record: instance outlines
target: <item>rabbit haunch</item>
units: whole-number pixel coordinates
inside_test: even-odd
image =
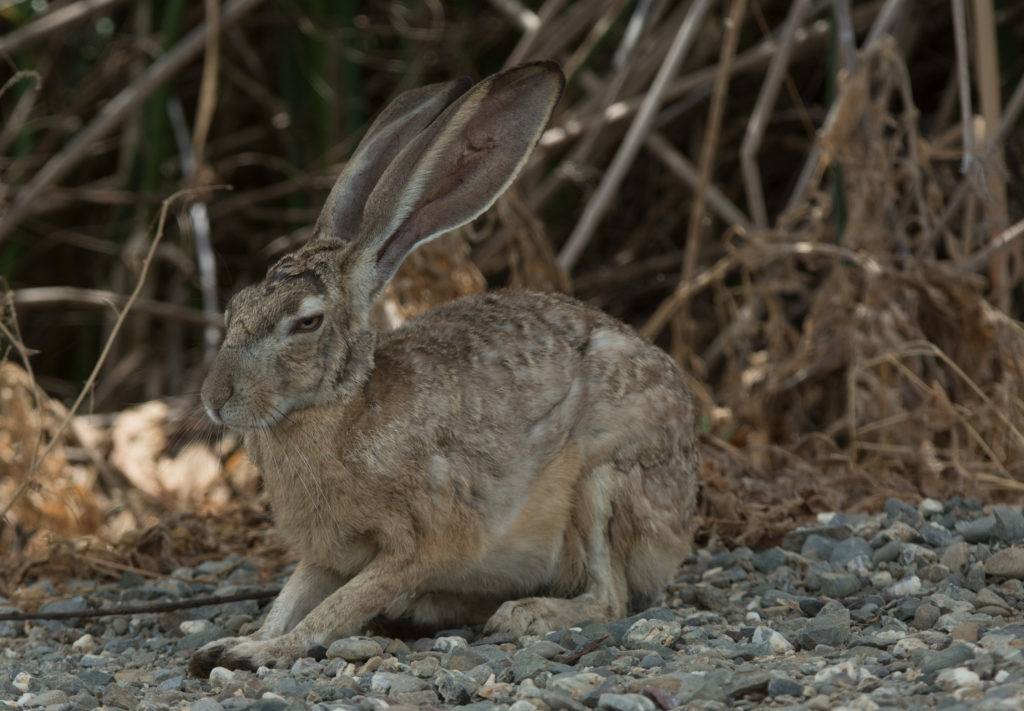
[[[376,617],[394,617],[433,627],[486,622],[485,632],[540,633],[589,619],[608,619],[659,596],[689,548],[698,469],[692,406],[680,373],[671,358],[616,320],[565,296],[511,290],[469,297],[440,306],[392,331],[374,331],[368,313],[403,257],[420,243],[478,216],[507,187],[534,147],[561,91],[562,75],[553,64],[539,63],[507,70],[472,87],[456,82],[403,93],[375,122],[332,191],[311,242],[274,265],[263,282],[239,291],[227,306],[225,339],[203,388],[203,401],[212,417],[244,432],[245,446],[262,473],[278,529],[302,559],[256,634],[212,642],[194,654],[189,671],[203,676],[215,665],[242,668],[287,664],[311,649],[363,630]],[[388,201],[401,207],[401,220],[383,214]]]

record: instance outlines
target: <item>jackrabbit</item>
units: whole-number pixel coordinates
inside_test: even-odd
[[[226,306],[226,336],[201,392],[209,417],[244,433],[245,447],[263,475],[277,527],[302,558],[256,634],[214,641],[195,652],[189,672],[205,677],[213,667],[246,668],[286,665],[343,637],[360,633],[377,616],[435,628],[484,621],[487,633],[538,634],[584,621],[612,619],[657,597],[689,550],[698,466],[691,399],[673,360],[621,323],[564,295],[508,291],[466,297],[436,308],[390,332],[373,331],[367,315],[403,259],[414,247],[480,216],[512,182],[538,141],[564,88],[564,77],[555,63],[537,62],[502,71],[472,87],[463,79],[402,93],[376,120],[332,189],[310,242],[272,266],[263,282],[239,291]]]

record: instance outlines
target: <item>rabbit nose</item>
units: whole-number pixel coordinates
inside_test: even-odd
[[[202,387],[201,398],[202,402],[209,417],[215,422],[220,423],[222,422],[220,414],[225,404],[229,401],[233,394],[233,386],[227,382],[219,382],[209,377]]]

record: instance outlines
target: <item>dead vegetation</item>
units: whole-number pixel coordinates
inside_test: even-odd
[[[46,569],[85,574],[164,570],[215,551],[281,555],[266,526],[255,474],[231,439],[219,440],[201,422],[194,395],[224,297],[304,239],[360,125],[400,88],[535,58],[558,58],[571,82],[535,159],[512,191],[470,228],[429,245],[402,267],[380,316],[394,321],[459,294],[504,284],[569,291],[633,323],[684,365],[701,404],[705,463],[701,534],[759,547],[817,512],[875,510],[888,496],[1019,500],[1024,488],[1024,351],[1022,271],[1020,177],[1024,8],[969,2],[667,2],[494,0],[468,18],[440,3],[389,5],[371,15],[313,16],[252,0],[183,4],[175,32],[153,18],[159,3],[102,3],[76,26],[95,28],[70,57],[49,17],[87,5],[69,1],[36,18],[26,9],[0,43],[11,76],[0,96],[0,262],[10,287],[1,308],[6,362],[0,364],[0,546],[8,589]],[[171,205],[166,227],[155,225],[162,200],[184,187],[193,192]],[[61,71],[78,68],[74,84]]]

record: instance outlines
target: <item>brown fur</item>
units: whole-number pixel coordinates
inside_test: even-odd
[[[549,63],[516,68],[486,80],[449,107],[391,160],[414,170],[377,170],[381,185],[338,188],[331,195],[386,194],[407,216],[380,233],[381,216],[367,217],[358,235],[342,235],[330,215],[352,213],[329,201],[317,228],[323,235],[272,267],[263,283],[240,291],[228,305],[226,339],[202,391],[210,417],[244,431],[246,448],[264,476],[277,526],[302,559],[256,635],[213,642],[194,655],[189,670],[203,676],[215,665],[242,668],[287,664],[314,647],[360,632],[378,615],[433,627],[487,621],[486,630],[521,635],[624,614],[630,600],[656,597],[689,549],[698,467],[691,400],[670,357],[612,318],[564,296],[510,291],[467,297],[435,309],[392,332],[374,332],[367,312],[403,256],[417,244],[485,210],[518,171],[540,134],[561,89],[560,73]],[[467,152],[451,126],[470,126],[464,139],[472,144],[483,131],[496,157],[481,179],[474,163],[462,176],[459,158]],[[401,232],[415,222],[414,238]]]

